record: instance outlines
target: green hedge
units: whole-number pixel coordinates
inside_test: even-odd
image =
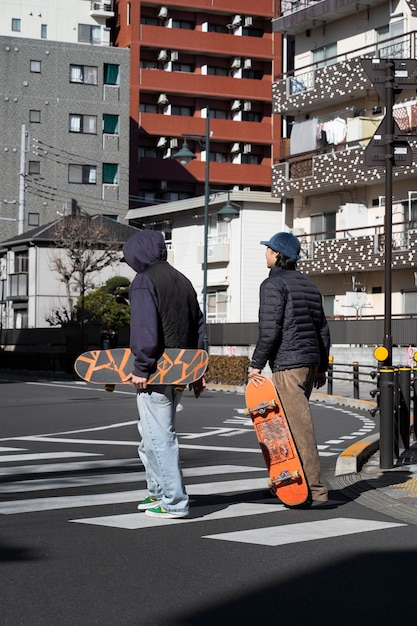
[[[209,356],[209,367],[206,376],[207,383],[230,385],[244,385],[247,381],[247,377],[248,367],[250,362],[248,357],[241,356],[237,357],[222,356],[218,355]]]

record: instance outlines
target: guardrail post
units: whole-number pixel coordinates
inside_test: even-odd
[[[394,368],[384,367],[380,369],[379,377],[380,395],[380,469],[389,469],[393,467],[394,449],[394,404],[393,400],[394,392]]]
[[[329,395],[333,395],[333,362],[334,360],[332,356],[329,356],[328,361],[327,383],[327,392]]]
[[[404,449],[408,449],[410,444],[410,406],[411,390],[410,386],[411,378],[411,367],[401,367],[399,370],[399,386],[398,409],[398,418],[399,438],[400,444]]]
[[[355,361],[354,363],[353,361],[353,389],[354,399],[359,399],[360,395],[359,390],[359,363]]]

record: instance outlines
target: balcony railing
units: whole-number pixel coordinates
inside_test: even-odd
[[[318,61],[283,74],[279,74],[274,77],[275,81],[283,80],[287,81],[287,95],[289,96],[297,94],[304,91],[314,89],[315,83],[315,76],[317,71],[335,64],[358,58],[397,58],[405,59],[416,58],[417,54],[417,35],[416,31],[412,31],[406,34],[376,42],[366,46],[348,51],[341,54]]]

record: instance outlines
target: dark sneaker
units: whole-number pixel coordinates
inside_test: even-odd
[[[139,503],[137,507],[138,510],[145,510],[159,506],[161,503],[161,501],[149,496],[148,497]]]
[[[162,506],[157,506],[152,508],[148,508],[145,512],[146,516],[155,517],[168,519],[181,518],[187,517],[189,513],[173,512],[169,512],[165,510]]]

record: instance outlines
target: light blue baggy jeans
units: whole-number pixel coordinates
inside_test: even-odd
[[[180,463],[178,441],[175,429],[175,423],[176,409],[182,394],[172,386],[150,386],[137,394],[137,403],[139,414],[138,428],[141,439],[137,450],[146,472],[146,479],[149,496],[162,501],[162,506],[166,511],[180,513],[188,513],[189,499],[185,489]]]

